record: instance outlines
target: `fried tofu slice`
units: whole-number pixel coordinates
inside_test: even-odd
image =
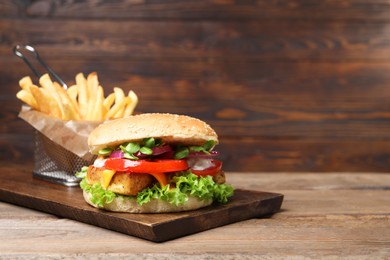
[[[116,172],[113,176],[107,188],[109,190],[114,192],[118,194],[136,196],[140,190],[141,191],[146,188],[151,186],[156,181],[154,177],[148,174],[136,173]],[[105,169],[103,168],[98,168],[93,166],[89,166],[87,173],[86,179],[87,183],[91,185],[97,183],[101,183],[104,188],[104,182],[102,174]]]

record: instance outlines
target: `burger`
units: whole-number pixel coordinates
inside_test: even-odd
[[[178,212],[199,209],[215,203],[227,203],[229,198],[233,195],[233,187],[225,182],[226,180],[221,161],[217,159],[219,154],[214,148],[218,143],[218,137],[215,131],[205,122],[195,118],[183,115],[156,113],[146,113],[105,122],[92,131],[88,139],[88,145],[91,153],[98,156],[92,165],[84,167],[75,175],[81,179],[80,183],[85,201],[94,207],[116,212],[143,213],[155,213]]]

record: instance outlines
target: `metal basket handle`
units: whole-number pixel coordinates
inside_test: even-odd
[[[64,89],[68,88],[65,82],[43,61],[38,53],[35,49],[35,48],[29,45],[16,45],[13,49],[14,54],[22,59],[29,67],[37,77],[41,77],[41,75],[34,67],[31,63],[26,57],[20,50],[23,49],[28,51],[34,54],[34,55],[41,65],[47,70],[50,75],[54,78],[62,85]]]

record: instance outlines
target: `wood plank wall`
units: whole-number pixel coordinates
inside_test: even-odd
[[[226,171],[360,171],[388,172],[390,168],[390,2],[382,0],[329,0],[325,1],[297,0],[276,1],[266,0],[251,1],[245,0],[174,1],[152,0],[80,1],[64,0],[10,1],[0,0],[0,100],[2,104],[0,111],[0,159],[21,162],[32,159],[33,144],[31,127],[16,117],[21,104],[15,97],[18,87],[18,80],[25,75],[33,75],[20,59],[12,55],[11,48],[18,43],[34,45],[46,61],[68,82],[74,82],[75,73],[96,71],[103,86],[109,91],[115,86],[134,90],[141,100],[136,112],[159,112],[182,113],[201,118],[211,124],[219,134],[221,143],[219,147]]]

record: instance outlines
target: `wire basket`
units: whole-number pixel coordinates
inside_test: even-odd
[[[75,173],[80,170],[83,166],[87,166],[93,163],[96,158],[92,158],[89,162],[83,159],[66,149],[54,142],[38,131],[35,131],[35,144],[34,155],[35,165],[33,171],[33,177],[60,184],[67,186],[79,186],[80,179],[75,176]]]

